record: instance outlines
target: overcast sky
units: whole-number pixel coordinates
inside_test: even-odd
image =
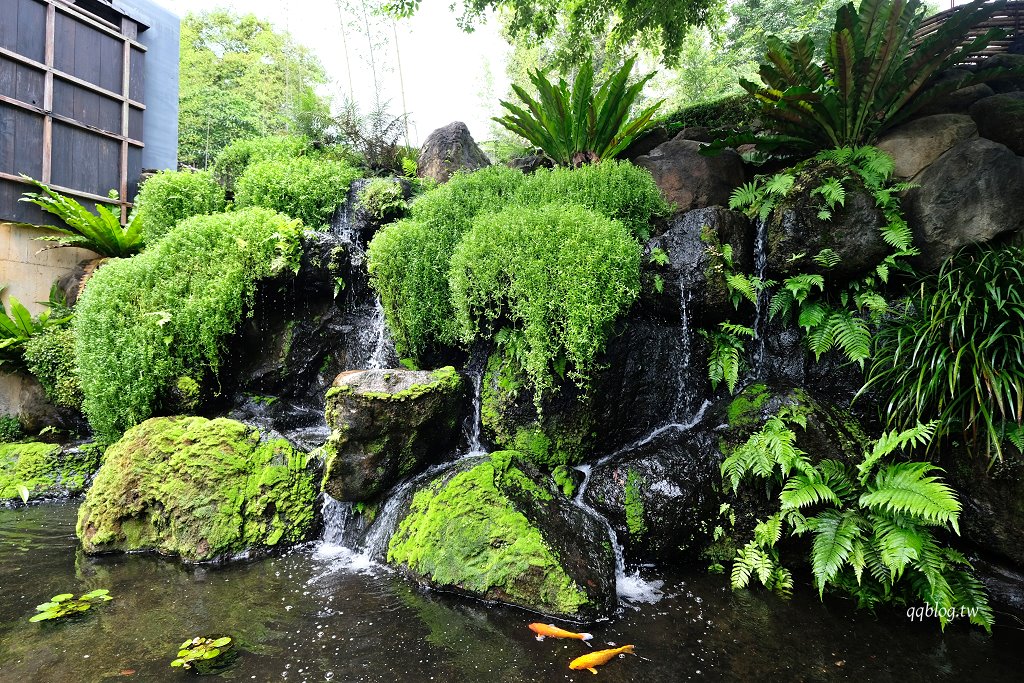
[[[458,28],[445,0],[425,0],[415,18],[395,22],[407,109],[410,113],[412,143],[417,144],[434,129],[456,120],[465,121],[478,141],[489,138],[489,117],[498,113],[497,97],[506,92],[505,60],[510,47],[501,37],[495,20],[468,35]],[[240,13],[251,12],[293,35],[297,41],[315,52],[333,80],[331,92],[338,99],[349,92],[349,78],[337,0],[155,0],[181,17],[189,11],[224,8]],[[365,29],[358,33],[357,26],[364,26],[360,0],[341,0],[348,7],[348,27],[345,33],[355,99],[365,108],[374,101],[374,86]],[[381,98],[390,102],[390,109],[397,116],[402,110],[394,35],[390,21],[371,18],[378,41],[385,39],[389,42],[374,49],[374,61],[382,87]]]

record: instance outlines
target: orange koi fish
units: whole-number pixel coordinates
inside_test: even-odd
[[[594,675],[598,673],[596,667],[607,663],[616,656],[621,655],[625,653],[634,654],[634,645],[625,645],[618,648],[602,650],[576,658],[569,665],[570,670],[590,670]]]
[[[553,625],[554,624],[531,623],[528,628],[535,633],[537,640],[542,641],[545,637],[575,639],[585,642],[590,640],[594,637],[588,633],[577,633],[564,630]]]

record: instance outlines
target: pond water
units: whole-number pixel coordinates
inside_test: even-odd
[[[590,650],[577,641],[536,641],[526,627],[537,615],[416,588],[404,578],[333,544],[311,543],[276,557],[222,567],[185,567],[173,560],[144,555],[89,558],[79,551],[74,534],[76,504],[55,504],[0,511],[0,681],[27,681],[185,680],[190,674],[168,667],[179,643],[190,636],[225,633],[234,636],[242,654],[220,678],[235,681],[348,681],[528,682],[592,680],[589,672],[568,671],[568,661]],[[762,591],[731,593],[724,577],[695,573],[660,574],[654,567],[642,572],[663,582],[658,602],[627,604],[613,620],[589,626],[596,647],[632,643],[641,657],[618,658],[600,669],[598,681],[659,683],[690,680],[855,681],[1020,681],[1024,632],[1006,623],[991,636],[955,623],[942,635],[934,624],[911,623],[902,612],[856,613],[846,601],[820,603],[812,588],[799,585],[795,597],[784,601]],[[74,622],[29,624],[34,606],[61,592],[81,593],[107,587],[114,598]]]

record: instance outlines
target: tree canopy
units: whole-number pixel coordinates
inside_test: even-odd
[[[314,55],[293,41],[289,34],[275,31],[270,23],[251,14],[240,16],[223,10],[186,15],[181,27],[181,49],[179,135],[179,161],[199,167],[206,167],[229,142],[237,138],[284,133],[318,135],[324,131],[321,123],[330,115],[330,100],[317,95],[317,88],[328,81],[323,67]]]

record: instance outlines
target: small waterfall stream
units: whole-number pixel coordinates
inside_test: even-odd
[[[751,371],[757,376],[763,363],[765,347],[765,337],[768,318],[768,293],[762,289],[758,289],[756,298],[754,328],[755,336],[755,346],[752,356],[753,360]],[[758,283],[763,282],[766,269],[768,229],[767,220],[755,219],[756,234],[754,248],[754,275]]]

